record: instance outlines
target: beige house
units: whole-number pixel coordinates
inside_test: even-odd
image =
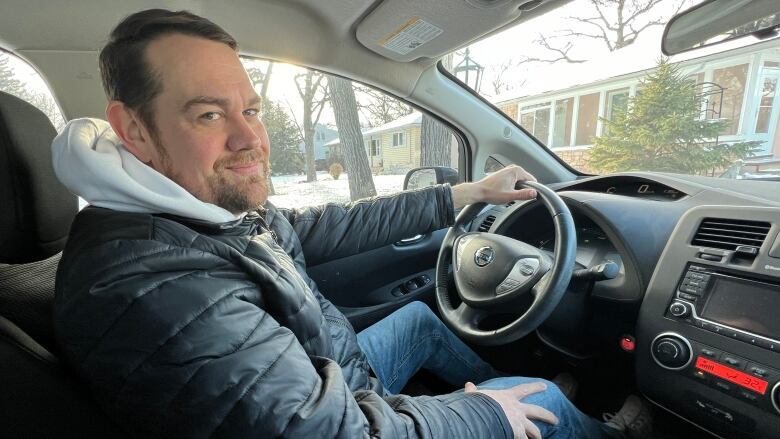
[[[421,153],[421,129],[422,115],[418,112],[414,112],[386,124],[364,130],[363,135],[364,145],[372,172],[377,173],[403,173],[415,167],[419,166]],[[327,157],[342,156],[340,149],[340,139],[337,138],[325,144]]]
[[[636,94],[640,80],[653,70],[661,55],[658,47],[661,35],[650,35],[644,39],[599,59],[576,65],[566,64],[553,65],[542,76],[544,81],[529,81],[519,89],[494,99],[495,105],[515,120],[529,132],[575,168],[588,172],[589,151],[595,137],[603,134],[604,128],[603,119],[610,119],[616,108],[626,109],[629,98]],[[702,101],[702,117],[710,119],[726,119],[730,121],[727,131],[719,137],[719,141],[755,140],[764,141],[762,149],[755,158],[746,162],[745,169],[751,172],[774,172],[780,168],[780,98],[777,85],[780,80],[780,39],[737,48],[738,43],[672,56],[669,61],[678,65],[683,73],[699,84]]]

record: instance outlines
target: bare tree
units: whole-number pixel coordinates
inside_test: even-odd
[[[571,63],[580,63],[586,61],[570,57],[569,52],[573,46],[572,40],[576,38],[587,38],[603,42],[609,51],[614,51],[633,43],[641,32],[652,26],[664,25],[674,14],[678,13],[690,0],[588,0],[593,10],[592,16],[572,17],[567,18],[583,25],[573,29],[563,30],[549,36],[539,34],[535,42],[555,55],[549,58],[527,58],[528,61],[535,61],[551,63],[559,61],[565,61]],[[657,7],[661,5],[674,4],[673,8],[662,16],[657,13]]]
[[[347,172],[351,201],[377,195],[369,165],[367,154],[364,148],[355,94],[350,81],[336,76],[328,76],[328,82],[331,93],[331,103],[339,133],[339,138],[343,153]]]
[[[517,63],[512,59],[510,59],[498,65],[489,66],[490,71],[492,72],[490,84],[493,90],[493,96],[496,96],[511,89],[513,85],[519,86],[524,84],[524,80],[516,84],[512,84],[506,79],[512,68],[524,62]]]
[[[315,154],[314,136],[315,132],[315,127],[329,98],[328,83],[325,79],[325,75],[308,69],[307,73],[296,75],[294,79],[300,96],[303,102],[303,135],[305,147],[305,156],[306,164],[307,182],[311,182],[316,181]]]
[[[265,103],[267,99],[267,95],[273,68],[274,62],[269,61],[264,71],[261,68],[254,66],[247,68],[247,72],[255,88],[259,83],[261,86],[261,90],[259,94],[262,103]],[[267,176],[268,190],[268,195],[275,195],[275,190],[272,179],[270,169]],[[265,117],[263,117],[263,122],[266,122]]]
[[[452,137],[448,128],[437,120],[423,113],[421,125],[421,153],[420,166],[451,166],[450,152],[452,141]],[[444,68],[449,71],[452,71],[453,65],[453,54],[451,53],[441,59]]]
[[[388,123],[411,113],[413,109],[401,101],[387,94],[367,86],[360,86],[355,83],[354,87],[358,95],[357,105],[359,110],[364,116],[368,123],[372,127],[382,125]]]

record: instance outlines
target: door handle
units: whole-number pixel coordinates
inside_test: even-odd
[[[414,244],[421,241],[425,238],[426,235],[420,234],[419,234],[409,238],[402,239],[395,243],[394,245],[399,246],[406,246]]]

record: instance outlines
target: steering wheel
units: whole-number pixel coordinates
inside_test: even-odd
[[[561,198],[552,190],[541,184],[528,181],[519,185],[535,190],[553,218],[556,237],[553,257],[527,243],[497,234],[467,231],[466,227],[482,210],[487,203],[475,203],[464,208],[445,237],[438,256],[436,271],[436,301],[444,322],[462,338],[468,341],[485,345],[505,344],[521,338],[537,328],[553,311],[563,296],[570,281],[576,256],[576,233],[571,213]],[[487,316],[506,313],[531,303],[525,312],[513,321],[497,329],[481,329],[479,325]],[[449,269],[452,262],[455,286],[461,303],[455,308],[448,287]]]

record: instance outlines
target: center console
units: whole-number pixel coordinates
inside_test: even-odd
[[[716,435],[725,438],[780,438],[780,235],[780,208],[703,206],[692,209],[684,215],[671,237],[655,270],[640,311],[637,330],[637,380],[640,390],[653,402]]]

